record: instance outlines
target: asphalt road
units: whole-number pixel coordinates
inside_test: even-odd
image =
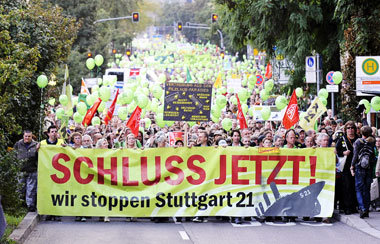
[[[326,224],[313,222],[297,221],[296,223],[268,222],[269,223],[249,222],[239,226],[235,226],[228,222],[223,222],[215,219],[211,219],[206,223],[195,223],[191,222],[175,223],[155,223],[148,220],[150,219],[140,219],[135,222],[126,222],[125,218],[111,218],[111,223],[98,222],[98,218],[93,218],[85,222],[75,222],[73,217],[64,217],[61,222],[41,221],[31,233],[25,243],[28,244],[58,244],[62,243],[79,244],[92,243],[90,244],[125,243],[137,243],[141,244],[148,243],[189,243],[210,244],[215,243],[219,244],[228,243],[279,243],[283,244],[290,243],[305,243],[309,244],[316,243],[380,243],[380,240],[359,231],[339,222],[335,222],[331,224]]]

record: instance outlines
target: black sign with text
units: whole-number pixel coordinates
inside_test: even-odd
[[[165,85],[164,112],[164,120],[171,121],[209,121],[210,119],[211,100],[212,92],[212,84],[186,83],[181,83],[167,82]]]

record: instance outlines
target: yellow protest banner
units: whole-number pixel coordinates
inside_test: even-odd
[[[314,126],[318,118],[327,110],[326,108],[320,100],[316,97],[306,112],[306,115],[302,118],[300,120],[299,125],[306,131],[315,129],[314,128]]]
[[[139,150],[122,149],[118,150],[106,149],[73,149],[68,147],[50,146],[42,146],[39,151],[38,184],[38,208],[39,214],[70,216],[130,216],[137,217],[160,216],[311,216],[327,217],[332,215],[334,202],[335,172],[334,148],[298,149],[280,149],[273,154],[259,153],[258,148],[231,147],[223,148],[204,147],[182,148],[158,148]]]

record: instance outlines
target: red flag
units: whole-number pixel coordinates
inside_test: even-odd
[[[95,114],[95,113],[97,110],[99,106],[102,101],[100,98],[98,98],[93,105],[87,112],[82,122],[82,125],[87,126],[91,124],[91,121]]]
[[[138,106],[136,108],[129,119],[126,125],[128,127],[132,130],[131,131],[135,136],[136,137],[138,136],[139,126],[140,122],[141,112],[142,109]]]
[[[114,99],[107,113],[107,115],[104,120],[106,125],[108,125],[108,123],[112,118],[115,108],[115,104],[117,100],[119,93],[119,89],[118,89]]]
[[[269,79],[272,77],[272,66],[268,61],[268,63],[266,67],[266,71],[265,76],[268,80]]]
[[[237,119],[239,120],[240,128],[241,129],[243,129],[248,128],[245,117],[244,118],[244,113],[243,113],[239,98],[238,99],[238,94],[236,94],[238,108]]]
[[[290,128],[299,121],[299,116],[297,100],[296,94],[294,90],[289,103],[286,110],[283,118],[283,122],[282,122],[286,130]]]

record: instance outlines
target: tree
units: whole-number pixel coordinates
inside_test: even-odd
[[[40,0],[35,0],[27,2],[22,0],[1,0],[0,9],[0,36],[1,40],[0,47],[0,138],[2,146],[11,145],[17,140],[22,129],[28,128],[36,132],[39,128],[40,108],[42,95],[36,84],[36,80],[39,75],[44,73],[49,77],[51,73],[55,73],[58,65],[66,60],[72,44],[75,39],[77,31],[79,27],[75,20],[71,18],[63,17],[61,8],[46,5]]]
[[[344,76],[343,87],[341,94],[342,104],[342,113],[347,120],[357,113],[356,109],[357,102],[355,99],[356,63],[355,56],[371,56],[380,54],[380,22],[379,18],[380,14],[380,2],[376,1],[352,1],[342,0],[337,2],[337,5],[335,11],[335,17],[341,22],[340,31],[344,33],[343,38],[339,40],[342,60],[342,71]]]
[[[305,72],[305,57],[317,53],[322,54],[324,75],[329,71],[340,70],[340,58],[344,65],[342,69],[345,80],[341,94],[342,105],[337,109],[345,119],[354,118],[354,108],[356,107],[355,94],[355,55],[371,55],[378,54],[380,50],[379,45],[380,27],[379,10],[380,5],[379,1],[319,0],[306,1],[264,0],[248,0],[238,1],[216,0],[221,22],[223,23],[224,29],[229,35],[233,44],[241,47],[250,43],[260,49],[265,49],[269,57],[273,57],[279,49],[295,66],[290,85],[294,88],[304,84],[303,79]],[[277,46],[274,52],[273,46]]]

